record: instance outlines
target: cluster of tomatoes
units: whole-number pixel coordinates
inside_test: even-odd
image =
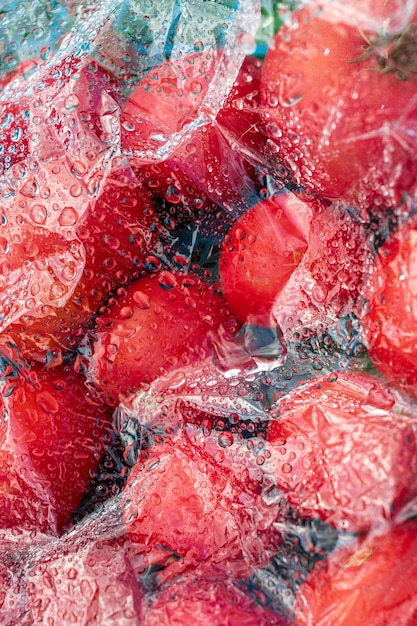
[[[224,50],[197,43],[187,56],[166,59],[126,86],[123,77],[82,52],[63,54],[48,64],[42,59],[26,61],[0,79],[0,358],[2,387],[0,433],[0,619],[3,624],[232,625],[412,626],[417,616],[417,528],[414,518],[417,493],[417,378],[416,137],[417,9],[414,1],[325,0],[308,2],[288,13],[263,59],[247,56],[224,104],[214,111],[210,94]]]

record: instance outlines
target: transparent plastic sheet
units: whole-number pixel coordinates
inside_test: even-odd
[[[413,325],[414,291],[415,192],[411,187],[394,206],[392,188],[413,163],[396,167],[386,185],[387,206],[326,195],[309,188],[314,169],[296,166],[311,144],[286,132],[273,117],[277,102],[260,85],[267,51],[291,41],[313,2],[204,2],[6,4],[2,35],[0,94],[2,141],[0,191],[2,199],[0,302],[3,309],[0,341],[2,390],[0,448],[0,621],[5,624],[91,624],[160,626],[170,623],[321,626],[414,624],[416,553],[417,447]],[[382,3],[378,10],[355,1],[327,0],[320,5],[332,24],[348,23],[354,10],[355,27],[366,42],[375,9],[383,37],[401,30],[415,12],[415,2]],[[59,521],[60,498],[69,498],[62,483],[69,457],[75,457],[74,483],[82,485],[83,458],[90,462],[82,499]],[[255,259],[242,283],[230,289],[227,267],[237,273],[249,255]],[[267,278],[280,277],[279,287],[257,286],[256,265]],[[43,449],[42,429],[49,432],[49,422],[57,445]],[[394,317],[401,299],[407,303],[400,321]],[[340,99],[325,131],[339,119]],[[280,27],[286,35],[281,45],[272,41]],[[282,157],[290,143],[297,159]],[[393,143],[387,142],[386,162],[391,163]],[[414,142],[412,119],[406,141]]]
[[[186,124],[174,130],[166,127],[153,150],[151,160],[159,160],[170,153],[186,133],[215,116],[232,85],[245,53],[245,36],[249,41],[257,25],[257,6],[250,3],[220,3],[214,2],[160,3],[151,10],[140,2],[101,3],[69,6],[57,4],[50,8],[51,16],[44,16],[40,2],[26,13],[20,4],[16,13],[12,4],[4,8],[4,39],[3,70],[11,75],[1,94],[3,141],[3,170],[0,182],[2,201],[2,264],[12,275],[7,279],[15,288],[13,296],[5,284],[2,296],[2,329],[24,314],[39,316],[42,309],[63,307],[79,281],[85,263],[84,248],[79,241],[79,227],[104,185],[114,158],[120,154],[120,109],[133,85],[164,59],[178,59],[195,51],[212,50],[209,60],[210,81],[206,90],[196,92],[189,110],[185,107]],[[36,248],[47,249],[44,241],[54,237],[61,239],[62,245],[53,244],[53,250],[62,248],[62,253],[45,252],[41,274],[26,267],[38,253]],[[124,78],[119,87],[99,80],[100,68],[96,74],[97,86],[92,78],[97,69],[87,67],[95,60]],[[146,43],[132,59],[129,54],[126,29],[136,28],[138,37],[145,28]],[[13,78],[19,61],[26,63],[30,59],[33,64]],[[93,99],[94,119],[86,112],[88,95]],[[148,161],[148,157],[139,150],[133,150],[133,156]],[[33,205],[29,214],[25,211],[28,201]]]

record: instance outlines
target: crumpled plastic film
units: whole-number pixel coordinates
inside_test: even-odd
[[[23,2],[15,12],[11,3],[5,7],[2,24],[4,47],[1,69],[10,80],[0,93],[0,191],[2,214],[0,241],[9,242],[1,248],[3,277],[8,276],[0,295],[1,329],[25,315],[40,317],[64,305],[72,294],[82,274],[85,261],[84,247],[79,240],[79,225],[102,190],[111,168],[111,159],[125,151],[121,141],[121,111],[134,85],[144,79],[158,63],[172,59],[180,69],[174,70],[174,79],[181,84],[182,59],[208,50],[210,82],[200,91],[197,74],[190,87],[195,92],[190,110],[183,111],[187,122],[177,128],[164,128],[155,145],[150,137],[145,137],[146,151],[133,150],[133,156],[156,161],[170,153],[189,130],[207,122],[215,116],[231,87],[257,27],[259,12],[258,2],[167,2],[148,6],[141,2],[105,2],[68,5],[33,5],[25,12]],[[131,58],[124,32],[134,26],[138,37],[146,31],[146,43],[136,57]],[[58,255],[43,242],[62,237],[62,253]],[[109,77],[106,68],[123,77],[119,86]],[[33,261],[37,246],[44,250],[44,259]],[[50,11],[47,18],[42,11]]]

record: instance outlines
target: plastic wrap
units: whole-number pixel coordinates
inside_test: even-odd
[[[5,625],[158,626],[177,624],[311,626],[414,626],[416,619],[417,458],[416,331],[416,136],[417,8],[414,0],[379,1],[171,0],[17,2],[2,3],[0,30],[0,623]]]

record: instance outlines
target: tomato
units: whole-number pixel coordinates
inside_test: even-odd
[[[165,160],[151,166],[141,166],[140,171],[144,181],[155,194],[174,203],[182,202],[195,211],[208,203],[207,197],[231,211],[237,212],[248,208],[251,197],[256,197],[255,183],[256,172],[249,160],[264,166],[268,155],[266,148],[267,136],[259,113],[260,99],[260,61],[254,57],[246,57],[228,98],[213,121],[189,133],[176,150]]]
[[[117,114],[120,98],[119,89],[113,76],[88,56],[75,56],[71,54],[44,70],[41,75],[42,80],[38,83],[31,100],[30,150],[33,157],[47,161],[63,153],[70,159],[75,182],[87,182],[96,168],[100,168],[103,157],[116,147],[119,137],[119,123]]]
[[[141,618],[140,623],[144,626],[181,626],[192,623],[198,626],[263,626],[289,626],[290,622],[284,615],[278,614],[259,604],[247,593],[231,581],[223,580],[212,580],[205,578],[193,578],[187,576],[166,587],[163,591],[154,598],[150,595],[141,605]]]
[[[125,154],[138,157],[145,162],[153,162],[162,159],[167,145],[175,134],[183,132],[188,124],[193,121],[199,112],[214,75],[217,53],[211,49],[201,53],[197,53],[171,60],[150,70],[139,82],[128,98],[123,110],[121,120],[121,139],[122,149]]]
[[[79,175],[80,166],[86,174],[87,163],[91,167],[98,156],[94,152],[100,153],[114,141],[116,99],[118,96],[114,81],[110,75],[93,61],[87,57],[79,58],[70,55],[50,68],[40,64],[39,74],[42,78],[28,96],[28,90],[16,90],[10,93],[6,92],[3,100],[0,104],[0,163],[2,172],[25,159],[30,154],[35,158],[49,160],[63,151],[74,159],[75,172]],[[10,80],[32,69],[33,62],[23,62],[12,75]]]
[[[297,626],[326,626],[333,624],[339,626],[361,626],[365,625],[382,626],[393,624],[400,626],[410,626],[415,623],[417,607],[417,526],[415,522],[408,522],[386,530],[385,534],[370,535],[361,541],[356,541],[334,552],[324,563],[320,563],[301,587],[295,608],[296,622]]]
[[[82,274],[78,278],[74,270],[68,285],[72,292],[65,305],[55,308],[44,305],[35,317],[26,314],[8,329],[23,352],[27,352],[18,334],[23,334],[26,341],[41,346],[50,347],[56,344],[68,348],[75,348],[84,335],[91,320],[105,302],[110,292],[125,285],[135,277],[145,273],[144,263],[156,240],[158,232],[158,222],[151,199],[130,171],[126,169],[113,172],[107,179],[102,194],[78,219],[72,210],[72,221],[68,226],[74,228],[75,246],[86,255]],[[49,250],[36,233],[45,233],[45,241],[56,241],[58,236],[45,229],[31,227],[31,246],[38,258]],[[15,263],[22,265],[22,271],[31,258],[26,244],[17,251],[15,246],[13,257]],[[56,243],[50,252],[51,256],[48,262],[52,265],[59,249]]]
[[[414,39],[414,26],[411,22],[401,33],[377,34],[381,21],[375,17],[373,28],[361,29],[355,19],[335,14],[331,3],[325,3],[323,7],[316,5],[293,13],[291,23],[279,30],[265,58],[262,73],[262,101],[267,132],[276,144],[283,163],[290,172],[296,184],[332,198],[341,198],[361,209],[382,209],[396,207],[408,197],[412,197],[416,189],[417,162],[414,139],[417,123]]]
[[[278,403],[277,420],[270,423],[267,438],[270,455],[265,468],[297,513],[309,517],[318,517],[338,528],[355,532],[382,526],[416,496],[417,488],[415,477],[417,443],[413,426],[413,406],[406,404],[403,408],[400,400],[376,377],[358,373],[338,372],[332,377],[323,376],[293,390]]]
[[[90,528],[88,540],[82,540],[79,527],[72,532],[71,542],[62,540],[58,550],[36,550],[36,556],[32,559],[22,559],[19,570],[13,572],[13,580],[9,580],[5,592],[5,599],[0,608],[0,619],[7,624],[6,618],[13,617],[16,624],[54,624],[61,626],[68,623],[85,625],[91,622],[92,601],[94,608],[94,620],[98,623],[110,626],[133,626],[138,623],[136,615],[139,609],[144,592],[134,569],[138,559],[137,555],[133,547],[116,539],[105,539],[98,530],[98,536],[94,538]]]
[[[210,333],[215,333],[222,323],[233,329],[236,325],[222,298],[196,277],[191,275],[175,275],[168,272],[162,272],[138,280],[130,284],[118,298],[113,306],[96,320],[96,340],[93,344],[91,376],[106,393],[109,401],[117,402],[119,395],[140,389],[143,383],[149,383],[163,373],[203,360],[211,354]]]
[[[310,217],[309,207],[291,194],[275,196],[258,204],[247,212],[234,226],[226,238],[221,255],[219,269],[223,294],[240,321],[269,326],[272,306],[276,297],[300,262],[307,248]]]
[[[238,220],[226,237],[222,249],[219,266],[221,284],[224,295],[232,310],[240,321],[267,326],[279,324],[284,331],[288,327],[288,318],[300,319],[309,324],[315,309],[322,315],[340,316],[352,311],[361,291],[365,277],[373,265],[372,249],[367,243],[358,223],[343,209],[320,202],[306,202],[288,191],[274,196],[254,206]]]
[[[47,370],[38,367],[30,370],[22,368],[17,372],[9,365],[3,376],[6,386],[3,390],[2,436],[0,454],[7,458],[7,465],[2,465],[0,524],[4,527],[21,527],[56,533],[71,524],[72,514],[80,504],[92,474],[96,468],[111,432],[111,412],[107,407],[92,400],[82,378],[68,367],[58,367]]]
[[[389,380],[405,383],[412,393],[417,379],[417,355],[416,351],[417,329],[417,259],[416,255],[417,237],[417,221],[414,217],[391,236],[379,251],[382,269],[369,281],[365,296],[369,301],[362,321],[367,347],[373,362],[381,373]]]
[[[257,494],[236,476],[230,464],[216,463],[211,456],[198,446],[194,445],[187,435],[180,431],[175,437],[166,435],[163,443],[156,443],[150,448],[147,460],[138,462],[133,468],[123,495],[122,512],[127,532],[138,549],[146,555],[148,566],[160,566],[159,583],[179,573],[199,566],[206,567],[208,574],[218,571],[233,579],[250,578],[254,566],[267,563],[273,549],[280,543],[280,535],[271,528],[277,512],[275,506],[268,507]],[[259,537],[261,529],[265,535]],[[273,531],[270,539],[268,530]],[[223,449],[218,445],[219,454]]]

